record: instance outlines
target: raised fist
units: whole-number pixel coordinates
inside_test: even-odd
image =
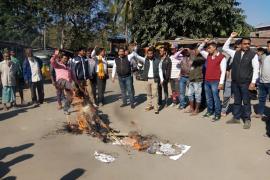
[[[232,38],[236,37],[238,34],[237,32],[232,32],[230,36]]]

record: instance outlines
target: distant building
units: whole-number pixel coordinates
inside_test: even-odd
[[[267,37],[270,38],[270,23],[268,24],[260,24],[255,27],[255,32],[251,32],[250,36],[252,37],[256,37],[258,38],[265,37],[263,38]]]
[[[118,50],[119,47],[123,47],[125,48],[127,46],[126,41],[126,36],[125,36],[121,34],[117,34],[117,35],[112,36],[108,38],[108,40],[110,43],[110,53],[115,54],[117,54]]]

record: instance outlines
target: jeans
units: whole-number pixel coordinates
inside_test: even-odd
[[[207,112],[213,114],[214,112],[215,116],[220,116],[221,112],[221,103],[219,95],[218,84],[219,86],[219,81],[214,81],[208,82],[210,81],[205,81],[205,91],[207,106]]]
[[[194,102],[196,99],[196,103],[201,103],[202,86],[202,82],[191,82],[189,83],[188,92],[188,97],[190,102]]]
[[[229,105],[232,93],[230,92],[232,92],[231,89],[231,81],[226,81],[225,84],[224,92],[223,96],[222,111],[223,113],[227,113],[229,108]]]
[[[259,83],[258,87],[259,89],[259,101],[258,114],[262,115],[264,114],[264,110],[266,102],[267,96],[268,95],[270,94],[270,83]]]
[[[132,86],[132,81],[131,76],[125,77],[121,77],[119,76],[118,78],[121,91],[123,104],[127,104],[127,100],[126,95],[128,93],[130,101],[130,104],[133,105],[134,103],[133,97]]]
[[[186,89],[189,78],[187,77],[181,77],[179,81],[179,91],[180,95],[178,96],[180,96],[179,101],[180,99],[180,105],[178,106],[182,107],[185,107],[187,104],[185,97]]]
[[[242,113],[241,109],[242,103],[243,100],[243,116],[244,120],[251,120],[250,115],[251,117],[251,106],[249,92],[248,87],[249,89],[249,83],[245,83],[239,84],[241,83],[232,82],[232,91],[234,95],[234,99],[233,114],[234,118],[239,120],[241,117]]]

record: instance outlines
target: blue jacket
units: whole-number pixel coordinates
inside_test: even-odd
[[[32,82],[32,73],[30,65],[29,60],[26,58],[23,63],[23,75],[25,82]],[[38,62],[39,69],[40,67],[40,72],[42,72],[41,70],[43,63],[43,62],[38,59],[34,59]]]

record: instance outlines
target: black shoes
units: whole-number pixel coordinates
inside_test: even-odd
[[[216,115],[216,116],[212,118],[212,122],[215,122],[220,120],[221,119],[221,115]]]
[[[251,125],[251,120],[245,120],[243,127],[243,129],[250,129]]]

